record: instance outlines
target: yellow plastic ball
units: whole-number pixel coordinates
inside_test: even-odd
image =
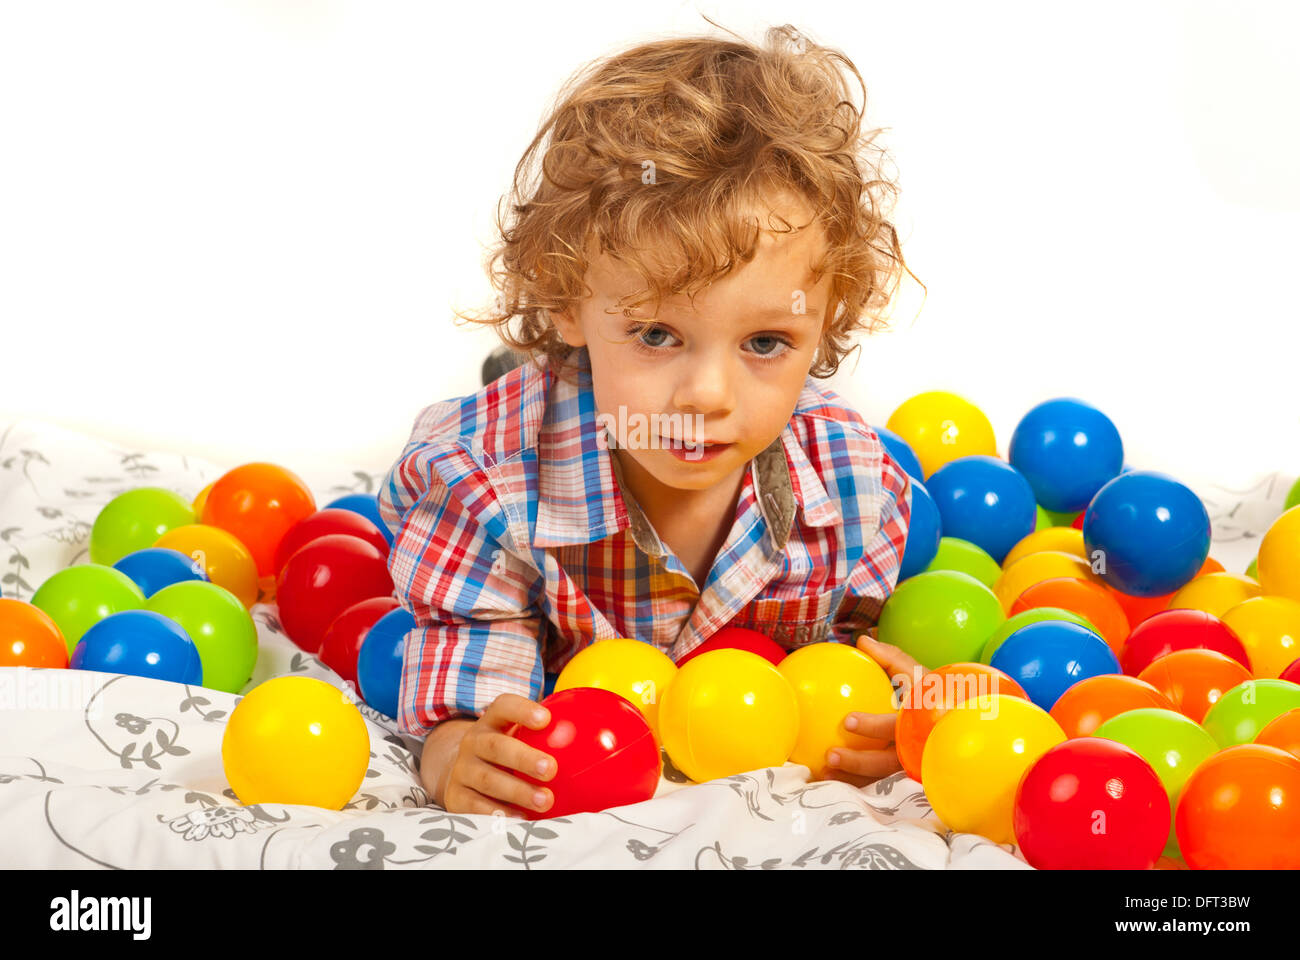
[[[174,549],[192,558],[205,573],[210,581],[230,591],[247,609],[258,601],[258,580],[255,561],[251,553],[240,540],[225,530],[205,524],[192,524],[175,528],[165,533],[154,542],[153,547]]]
[[[1221,618],[1226,611],[1248,600],[1261,596],[1262,589],[1254,579],[1243,575],[1224,572],[1214,572],[1197,577],[1180,588],[1169,601],[1166,609],[1192,609],[1201,610]]]
[[[907,400],[892,413],[886,424],[886,428],[896,433],[909,444],[919,459],[925,480],[946,463],[958,458],[973,455],[997,456],[995,437],[991,423],[982,411],[964,398],[948,392],[934,391],[916,395]]]
[[[197,518],[201,516],[209,494],[215,483],[215,480],[206,485],[194,499],[192,503],[192,508]]]
[[[556,681],[554,692],[577,687],[594,687],[622,695],[641,711],[655,736],[659,740],[659,709],[664,693],[679,670],[673,661],[656,647],[638,640],[619,638],[595,642],[576,654],[563,668]]]
[[[1071,527],[1054,526],[1044,528],[1028,535],[1017,543],[1007,554],[1001,563],[1004,570],[1019,559],[1032,553],[1052,551],[1066,553],[1086,559],[1087,555],[1082,531]]]
[[[339,810],[353,798],[365,777],[370,757],[370,739],[361,713],[342,691],[320,680],[295,675],[267,680],[245,695],[229,717],[222,744],[222,759],[227,780],[242,804],[274,803],[307,805]]]
[[[1238,637],[1245,648],[1256,678],[1278,678],[1288,665],[1300,657],[1300,603],[1289,598],[1276,596],[1262,596],[1249,599],[1229,609],[1222,614],[1221,619]]]
[[[1262,540],[1256,562],[1259,582],[1265,595],[1277,595],[1300,601],[1300,505],[1287,510],[1272,524]]]
[[[994,585],[993,592],[1003,607],[1004,612],[1008,612],[1020,595],[1031,586],[1044,580],[1063,577],[1069,577],[1101,583],[1101,578],[1093,572],[1087,560],[1075,555],[1058,551],[1041,551],[1027,554],[1004,568],[1004,572]]]
[[[799,648],[785,657],[777,668],[795,691],[799,713],[799,734],[789,761],[808,766],[813,779],[824,779],[829,772],[826,755],[830,749],[873,750],[887,748],[890,741],[864,737],[846,730],[842,724],[850,712],[885,714],[897,712],[890,680],[878,664],[853,646],[836,642],[819,642]]]
[[[940,820],[955,832],[978,834],[999,843],[1014,843],[1013,811],[1016,791],[1023,773],[1050,748],[1068,739],[1060,726],[1047,712],[1030,701],[1006,695],[980,695],[966,700],[938,720],[925,743],[922,755],[922,778],[929,803]]]
[[[698,656],[681,667],[661,700],[659,718],[662,744],[676,768],[697,783],[785,763],[794,748],[799,734],[799,713],[795,692],[776,666],[756,654],[736,649],[719,649]]]

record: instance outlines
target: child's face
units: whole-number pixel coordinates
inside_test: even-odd
[[[763,233],[755,258],[698,294],[693,307],[684,295],[665,302],[652,318],[653,303],[642,306],[632,316],[655,323],[638,332],[616,304],[641,286],[636,273],[604,254],[593,262],[584,279],[594,294],[580,302],[575,315],[555,315],[555,321],[567,344],[588,347],[596,408],[607,424],[626,424],[625,435],[615,438],[616,456],[630,458],[664,488],[703,491],[737,475],[737,471],[778,437],[788,422],[813,363],[822,332],[831,277],[812,283],[811,266],[822,249],[823,233],[814,226],[792,234]],[[716,442],[727,446],[700,456],[698,449],[671,450],[670,438]],[[791,223],[807,223],[800,211],[780,210]]]

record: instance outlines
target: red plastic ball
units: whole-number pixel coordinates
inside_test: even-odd
[[[721,649],[738,649],[757,654],[775,665],[779,665],[787,654],[785,649],[762,633],[746,628],[725,626],[697,647],[677,660],[676,664],[679,668],[694,658],[708,652]]]
[[[1163,851],[1170,832],[1171,812],[1168,796],[1153,768],[1131,748],[1107,739],[1084,737],[1065,741],[1051,748],[1026,772],[1017,789],[1013,818],[1016,839],[1027,862],[1038,869],[1151,869]]]
[[[386,565],[386,556],[370,543],[348,535],[332,534],[314,539],[293,554],[280,572],[276,585],[276,600],[284,632],[300,647],[312,655],[318,652],[326,631],[333,619],[349,607],[365,599],[392,595],[394,587]]]
[[[553,791],[554,803],[545,811],[523,810],[528,819],[547,819],[642,802],[651,798],[658,787],[661,769],[660,751],[649,725],[635,705],[616,693],[591,687],[575,687],[552,694],[540,702],[550,711],[550,723],[540,731],[514,725],[509,734],[555,759],[556,775],[547,782],[538,781],[521,772],[509,771],[515,776]]]
[[[1300,657],[1287,666],[1282,672],[1279,677],[1280,679],[1295,683],[1300,684]]]
[[[358,690],[357,663],[360,650],[369,630],[377,620],[400,605],[396,597],[373,597],[350,606],[332,620],[326,631],[319,649],[318,658],[331,669]]]
[[[1155,660],[1177,650],[1202,648],[1217,651],[1241,663],[1248,670],[1252,670],[1248,655],[1237,635],[1217,617],[1205,611],[1192,609],[1174,609],[1160,612],[1149,617],[1137,626],[1128,637],[1120,656],[1121,667],[1124,673],[1135,676]]]
[[[341,534],[354,536],[374,545],[387,557],[389,550],[388,541],[371,521],[355,511],[335,508],[327,508],[318,511],[300,521],[287,532],[275,552],[274,569],[277,574],[292,555],[305,544],[319,537],[332,534]]]

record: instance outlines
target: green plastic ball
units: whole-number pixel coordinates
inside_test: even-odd
[[[1258,581],[1257,557],[1252,560],[1245,572],[1246,575]]]
[[[1192,773],[1202,762],[1220,749],[1214,738],[1196,722],[1176,711],[1154,708],[1142,708],[1124,712],[1107,720],[1097,727],[1092,736],[1113,740],[1131,748],[1152,766],[1169,798],[1171,813],[1170,831],[1164,851],[1165,856],[1181,857],[1173,818],[1183,786]]]
[[[1212,705],[1203,718],[1202,725],[1222,748],[1251,743],[1267,724],[1282,714],[1300,707],[1300,685],[1283,680],[1266,678],[1245,681],[1224,693],[1220,699]]]
[[[33,596],[31,602],[55,621],[65,638],[70,656],[84,633],[101,620],[113,614],[142,607],[145,599],[141,590],[127,575],[109,566],[91,563],[72,566],[54,574],[43,583]]]
[[[173,619],[188,633],[198,650],[203,670],[203,686],[231,693],[238,693],[251,677],[258,655],[258,638],[253,620],[243,605],[231,592],[216,584],[199,581],[184,581],[162,588],[145,601],[144,608]]]
[[[143,487],[122,493],[107,504],[97,516],[90,535],[89,552],[91,562],[111,566],[131,552],[152,547],[157,539],[171,529],[196,523],[197,519],[189,501],[166,489]]]
[[[949,570],[937,570],[919,573],[900,584],[883,606],[878,625],[878,640],[897,646],[929,670],[952,663],[974,661],[990,636],[1005,619],[1001,605],[988,586],[968,574]]]
[[[924,572],[939,570],[951,570],[966,573],[983,583],[991,589],[1002,573],[1002,568],[987,552],[975,544],[960,538],[950,537],[941,537],[939,548],[934,558]]]
[[[1018,629],[1029,624],[1049,620],[1057,620],[1075,623],[1092,631],[1100,637],[1100,633],[1087,619],[1076,613],[1061,608],[1041,607],[1023,611],[1012,616],[1005,620],[988,639],[980,655],[979,661],[989,666],[994,654],[1003,642]]]
[[[1289,491],[1284,504],[1283,512],[1290,509],[1295,506],[1300,505],[1300,478],[1298,478],[1292,486]]]

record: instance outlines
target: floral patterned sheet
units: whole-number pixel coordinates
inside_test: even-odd
[[[361,704],[371,738],[371,762],[360,790],[342,811],[281,804],[240,805],[224,777],[220,748],[224,727],[239,695],[150,679],[80,671],[0,668],[0,868],[265,868],[380,869],[406,867],[531,869],[561,867],[741,869],[808,868],[926,869],[1028,868],[1012,846],[949,831],[934,816],[919,784],[899,773],[860,790],[839,782],[808,783],[806,767],[788,764],[698,785],[690,784],[668,764],[655,798],[635,806],[532,823],[499,817],[452,815],[431,804],[415,772],[420,742],[397,733],[394,722]],[[0,426],[0,594],[27,600],[45,578],[67,565],[86,561],[88,532],[99,509],[119,492],[138,486],[163,486],[190,498],[228,467],[177,455],[141,453],[44,423],[22,420]],[[1254,553],[1254,541],[1277,513],[1290,480],[1274,475],[1247,492],[1200,490],[1216,519],[1216,556],[1231,570],[1242,571]],[[306,674],[343,686],[339,677],[280,633],[274,604],[253,607],[261,644],[258,666],[246,690],[275,675]],[[303,477],[323,504],[348,492],[372,492],[387,464]]]

